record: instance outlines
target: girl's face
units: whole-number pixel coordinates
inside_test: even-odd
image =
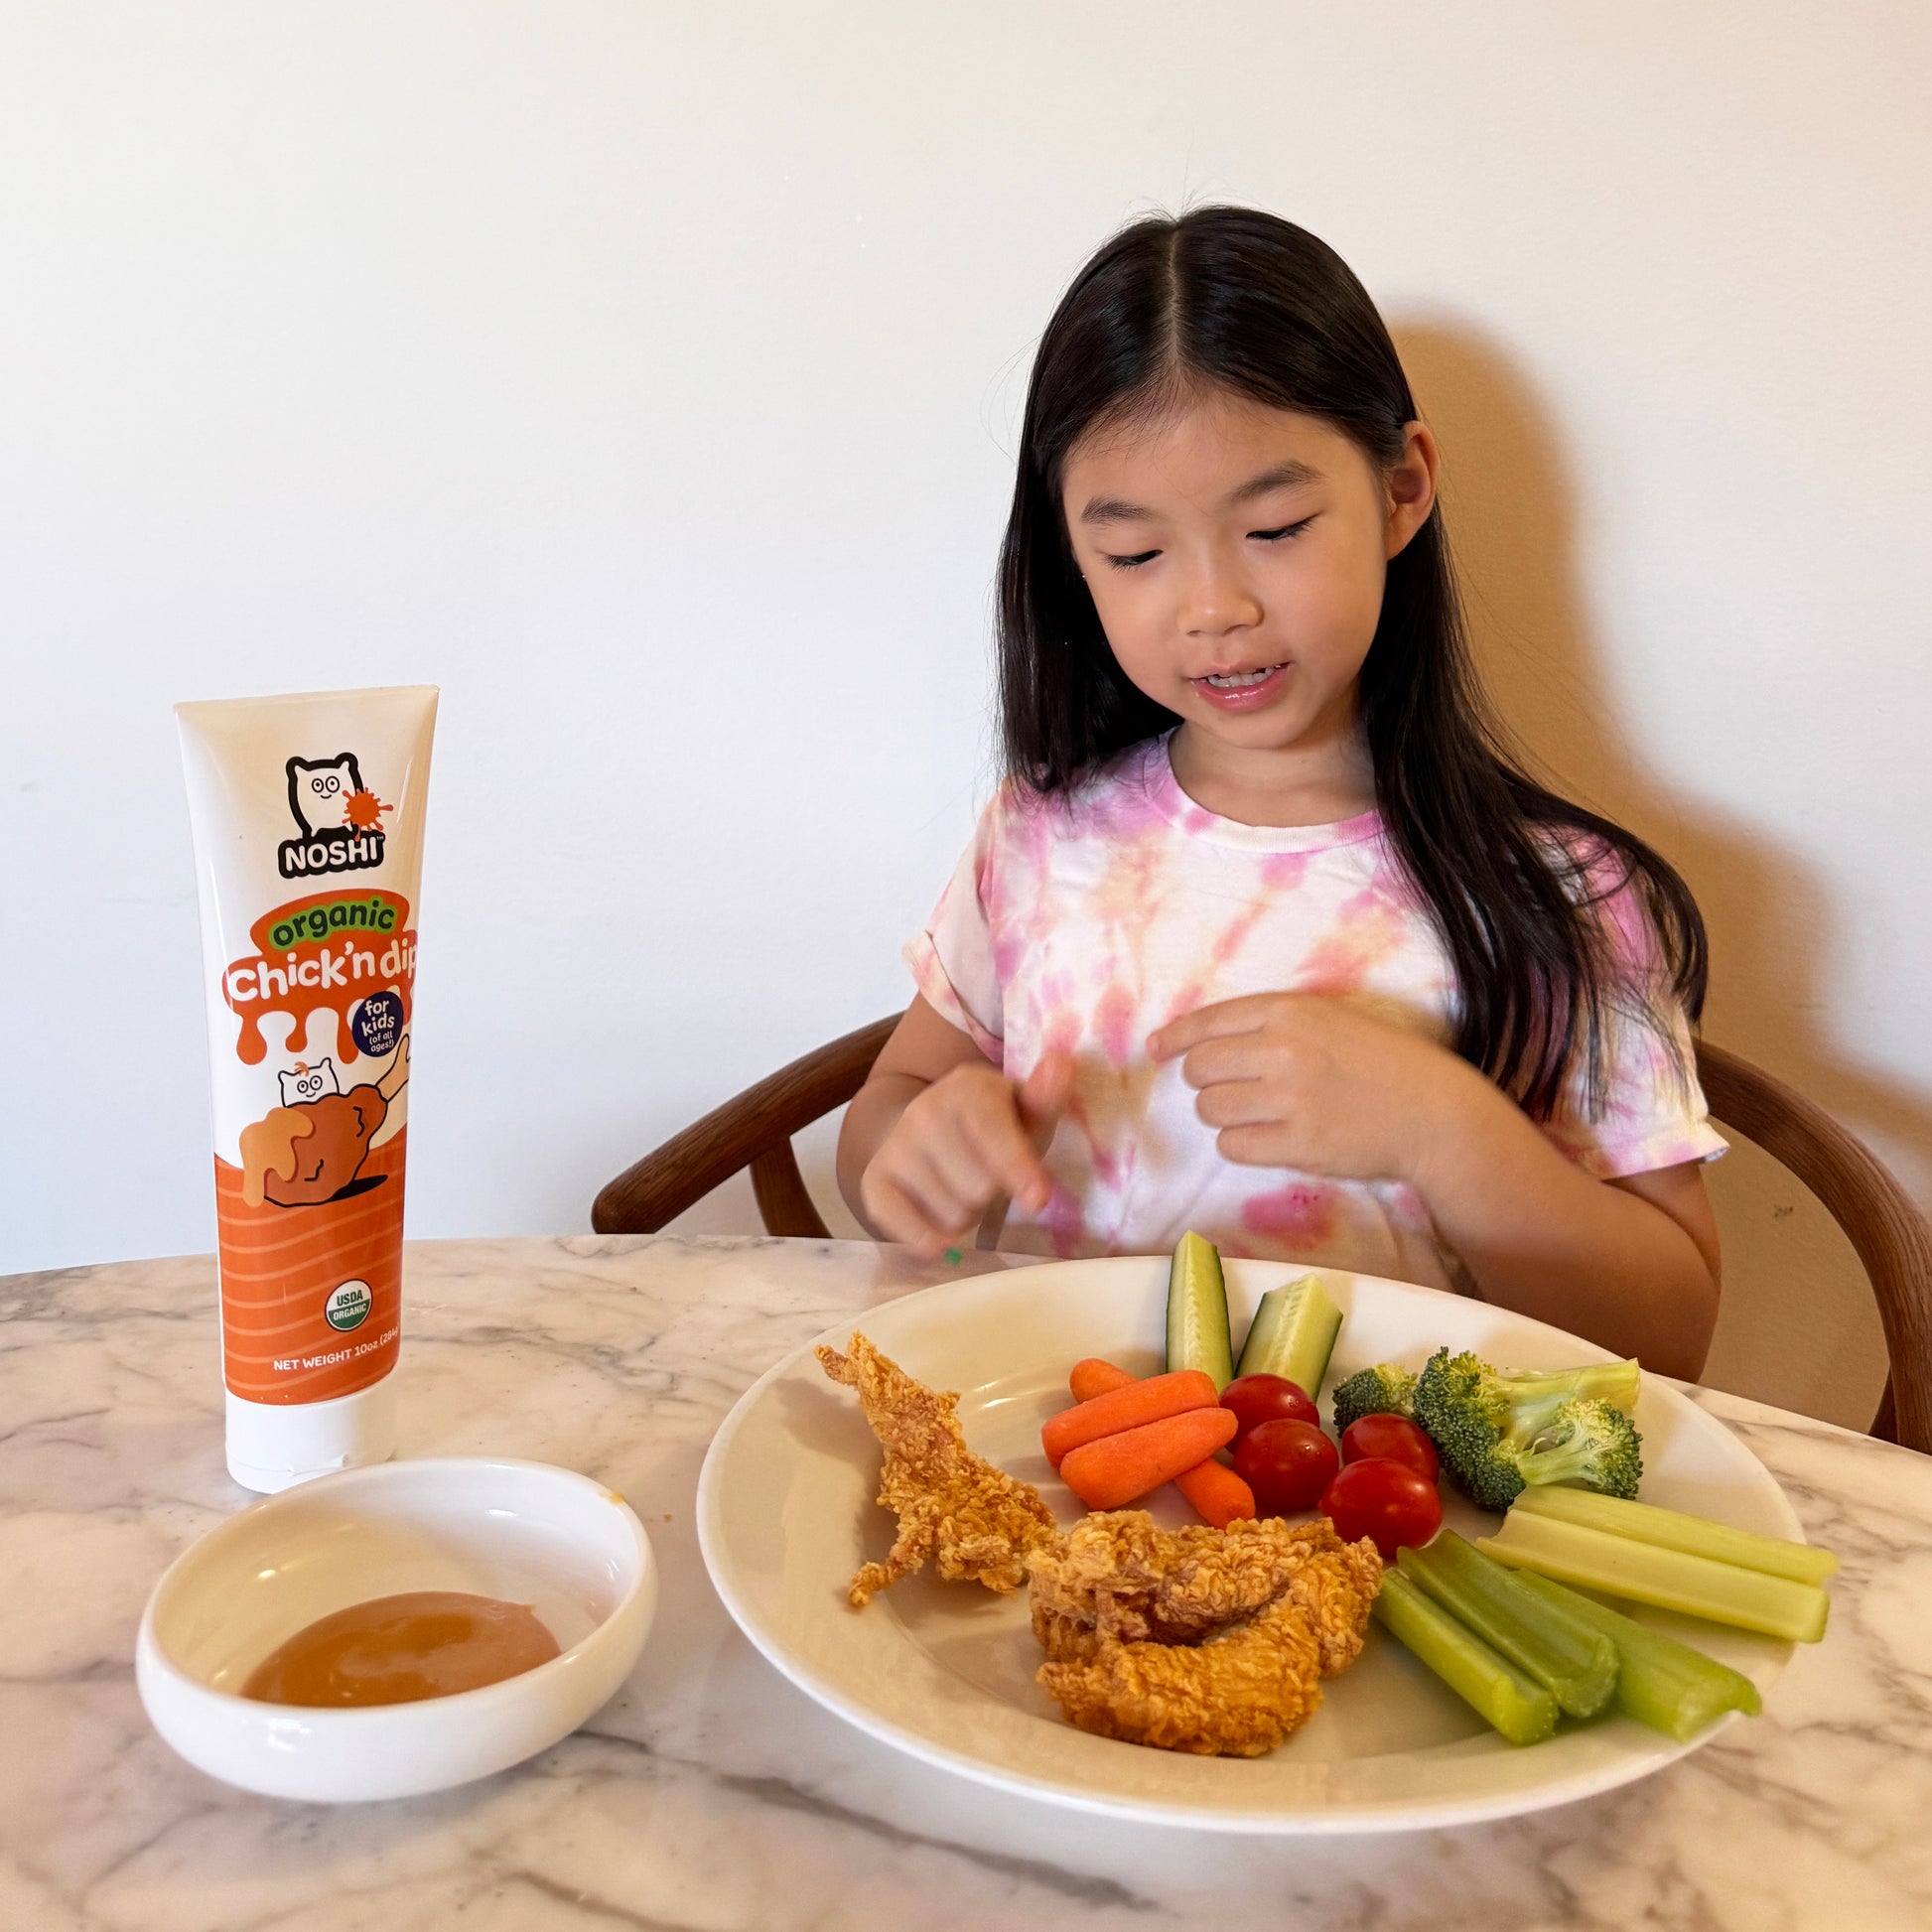
[[[1380,615],[1386,565],[1426,519],[1434,499],[1437,453],[1428,429],[1412,422],[1403,459],[1385,480],[1353,442],[1321,420],[1214,389],[1152,422],[1094,433],[1075,446],[1065,466],[1061,500],[1067,531],[1109,644],[1127,677],[1222,757],[1355,745],[1355,687]]]

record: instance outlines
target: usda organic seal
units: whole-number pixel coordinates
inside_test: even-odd
[[[325,1317],[333,1328],[340,1331],[353,1330],[366,1319],[372,1305],[371,1291],[366,1283],[360,1280],[350,1280],[337,1287],[328,1298],[325,1305]]]

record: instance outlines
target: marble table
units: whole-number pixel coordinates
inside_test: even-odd
[[[270,1802],[213,1783],[175,1758],[146,1725],[131,1678],[132,1637],[147,1590],[175,1554],[246,1499],[222,1469],[211,1258],[170,1259],[0,1280],[0,1927],[9,1932],[227,1931],[379,1932],[786,1928],[1666,1928],[1749,1932],[1830,1925],[1878,1932],[1932,1925],[1932,1460],[1725,1395],[1698,1393],[1777,1474],[1812,1535],[1844,1558],[1831,1635],[1797,1655],[1758,1719],[1653,1777],[1603,1797],[1497,1825],[1384,1838],[1267,1841],[1115,1823],[1000,1794],[916,1762],[847,1726],[792,1688],[740,1638],[712,1591],[696,1548],[692,1503],[704,1448],[729,1405],[763,1369],[825,1326],[936,1278],[894,1251],[860,1243],[587,1238],[412,1244],[406,1265],[403,1453],[511,1453],[593,1472],[628,1496],[647,1522],[664,1570],[659,1621],[632,1680],[584,1729],[533,1762],[479,1784],[417,1801],[336,1809]]]

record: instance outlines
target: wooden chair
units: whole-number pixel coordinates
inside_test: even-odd
[[[1706,1041],[1698,1044],[1699,1074],[1714,1118],[1773,1156],[1818,1197],[1851,1242],[1871,1283],[1885,1334],[1891,1373],[1871,1434],[1932,1453],[1932,1231],[1892,1175],[1861,1142],[1796,1090],[1729,1051]],[[861,1028],[801,1057],[723,1104],[636,1163],[600,1190],[593,1208],[593,1227],[600,1233],[654,1232],[748,1166],[763,1226],[774,1235],[827,1238],[829,1232],[807,1192],[791,1145],[791,1136],[854,1096],[899,1019],[894,1016]]]
[[[1890,1173],[1864,1145],[1803,1094],[1725,1048],[1700,1040],[1697,1050],[1700,1080],[1715,1119],[1756,1145],[1791,1172],[1820,1200],[1849,1240],[1871,1284],[1884,1331],[1890,1374],[1869,1434],[1932,1453],[1932,1229]]]
[[[853,1098],[900,1019],[895,1014],[813,1050],[749,1088],[671,1138],[607,1184],[596,1197],[591,1217],[597,1233],[655,1232],[747,1166],[765,1230],[776,1235],[826,1238],[830,1235],[804,1184],[791,1144],[792,1135]]]

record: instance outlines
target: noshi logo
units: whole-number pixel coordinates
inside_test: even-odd
[[[290,758],[286,764],[290,809],[302,835],[279,844],[278,867],[284,879],[343,872],[381,865],[385,840],[381,817],[394,808],[363,787],[355,756],[345,753],[326,761]]]

